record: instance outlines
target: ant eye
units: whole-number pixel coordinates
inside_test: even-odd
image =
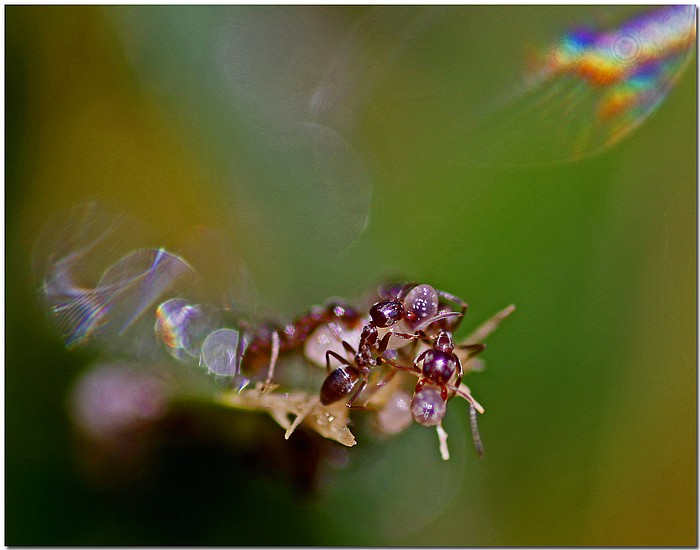
[[[426,319],[436,316],[439,308],[439,299],[437,291],[431,286],[426,284],[415,286],[407,295],[404,301],[405,312],[405,317],[410,320],[414,326],[418,325]]]
[[[446,414],[446,403],[442,398],[441,391],[435,387],[425,386],[415,393],[411,402],[411,413],[416,423],[425,426],[434,426],[438,424]]]
[[[403,318],[404,314],[404,310],[403,306],[400,302],[393,300],[388,300],[390,301],[378,302],[372,306],[369,313],[373,323],[378,327],[383,328],[390,327]]]

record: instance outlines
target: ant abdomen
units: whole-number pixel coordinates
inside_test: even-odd
[[[446,401],[443,397],[440,389],[433,386],[424,386],[416,391],[411,401],[411,413],[414,420],[417,424],[428,427],[437,425],[444,417],[446,413],[447,405]]]
[[[320,400],[321,404],[326,405],[339,401],[350,394],[360,376],[359,370],[352,366],[348,365],[336,369],[329,374],[324,381],[321,387],[320,394]]]
[[[438,293],[435,288],[426,284],[420,284],[411,289],[403,300],[405,312],[404,317],[404,321],[410,328],[418,325],[427,319],[434,317],[438,314],[439,304],[439,298]]]

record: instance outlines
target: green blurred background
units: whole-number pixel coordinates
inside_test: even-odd
[[[591,21],[617,21],[628,12],[601,7],[305,8],[208,8],[6,7],[6,545],[284,544],[323,545],[696,545],[696,59],[657,111],[620,144],[582,160],[517,167],[478,164],[469,151],[455,147],[455,129],[479,103],[514,84],[525,68],[526,49],[545,46],[571,25]],[[114,485],[99,484],[86,474],[64,404],[71,383],[94,357],[88,352],[68,352],[46,324],[30,269],[33,248],[44,221],[63,209],[93,199],[108,202],[147,222],[168,246],[190,227],[204,223],[224,233],[249,267],[261,305],[290,316],[331,296],[357,297],[389,273],[427,282],[465,298],[471,304],[463,333],[511,302],[519,308],[489,340],[486,371],[466,380],[488,412],[479,419],[487,456],[480,462],[472,450],[464,404],[452,404],[446,421],[453,460],[441,462],[434,432],[416,426],[385,442],[363,434],[341,463],[325,468],[315,491],[302,491],[276,467],[243,458],[249,438],[223,442],[196,434],[162,440],[139,475]],[[337,188],[305,188],[308,166],[300,161],[285,128],[306,115],[316,83],[330,80],[341,93],[316,109],[315,119],[338,132],[313,136],[346,154],[332,167]],[[233,420],[282,440],[282,431],[262,416],[240,414]],[[363,221],[362,204],[371,197],[367,229],[354,238]],[[213,414],[211,423],[225,425],[231,415]],[[440,120],[454,123],[442,133]]]

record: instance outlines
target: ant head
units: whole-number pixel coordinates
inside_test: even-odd
[[[443,398],[441,390],[434,386],[429,385],[425,385],[415,392],[411,402],[411,413],[414,420],[417,424],[428,427],[437,425],[445,416],[447,407],[446,402]]]
[[[404,317],[404,306],[399,300],[387,300],[385,301],[375,303],[370,309],[369,314],[375,326],[381,328],[386,328],[392,326]]]
[[[452,353],[454,349],[454,344],[450,332],[444,330],[440,330],[435,340],[434,349],[447,353]]]

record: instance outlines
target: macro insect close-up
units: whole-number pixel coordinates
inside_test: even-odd
[[[529,546],[693,546],[696,540],[696,169],[697,163],[696,6],[246,6],[6,6],[6,545]]]

